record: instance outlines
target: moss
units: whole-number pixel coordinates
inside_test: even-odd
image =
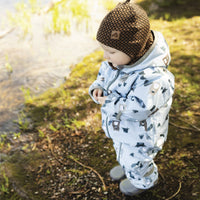
[[[1,165],[1,176],[3,172],[4,173],[8,179],[8,192],[6,193],[1,191],[1,198],[4,199],[13,199],[17,200],[24,199],[36,199],[40,200],[46,198],[41,195],[39,197],[36,192],[37,191],[39,190],[36,177],[35,178],[35,173],[40,165],[44,162],[45,162],[43,154],[37,152],[33,152],[29,154],[25,154],[17,151],[17,152],[7,158],[7,160],[2,164]]]

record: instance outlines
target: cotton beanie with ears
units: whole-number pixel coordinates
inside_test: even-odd
[[[116,49],[123,52],[132,58],[130,64],[134,63],[145,54],[152,44],[153,42],[153,36],[150,29],[150,25],[149,20],[145,11],[140,7],[129,0],[128,0],[123,3],[119,3],[115,8],[108,13],[102,21],[98,30],[97,35],[97,41],[105,45]]]

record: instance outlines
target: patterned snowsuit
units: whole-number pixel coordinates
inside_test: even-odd
[[[117,156],[117,160],[124,169],[127,177],[136,188],[147,189],[153,186],[158,178],[157,166],[155,164],[153,160],[159,150],[161,150],[164,143],[167,137],[169,116],[168,116],[172,101],[172,97],[174,90],[174,76],[167,70],[170,60],[170,55],[168,46],[162,34],[154,31],[154,43],[144,56],[132,65],[118,66],[117,70],[112,69],[109,65],[107,61],[103,62],[100,68],[97,78],[89,89],[89,93],[93,100],[98,103],[92,95],[94,89],[99,88],[104,91],[104,96],[107,96],[105,103],[101,108],[102,116],[102,127],[105,132],[106,136],[112,139]]]

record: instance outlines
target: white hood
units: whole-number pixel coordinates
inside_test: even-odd
[[[150,66],[155,67],[165,67],[167,68],[169,64],[171,59],[168,45],[165,40],[162,34],[162,33],[154,31],[153,30],[154,40],[154,41],[151,47],[150,48],[143,57],[138,60],[137,62],[132,65],[125,65],[121,66],[123,69],[123,71],[128,73],[129,72],[135,70],[140,70],[145,69],[145,68]],[[165,59],[163,59],[163,54],[167,56],[164,56]]]

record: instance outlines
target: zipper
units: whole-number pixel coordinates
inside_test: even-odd
[[[120,71],[119,69],[117,72],[117,73],[112,81],[108,84],[107,88],[107,92],[109,95],[109,87],[115,82],[119,75]],[[106,128],[108,136],[111,138],[110,133],[109,135],[108,124],[108,117],[106,117]],[[119,127],[116,128],[118,131],[119,129]],[[115,128],[114,128],[114,129],[115,129]]]
[[[106,127],[107,133],[109,137],[110,138],[111,138],[108,128],[108,115],[106,118]]]
[[[117,73],[114,78],[108,85],[107,87],[107,91],[109,91],[109,87],[115,82],[119,75],[120,71],[119,69],[117,72]]]
[[[119,151],[118,156],[118,161],[120,164],[121,154],[122,143],[120,143]]]
[[[148,132],[147,125],[147,121],[145,120],[141,121],[140,122],[140,126],[144,126],[146,132],[147,130]]]

